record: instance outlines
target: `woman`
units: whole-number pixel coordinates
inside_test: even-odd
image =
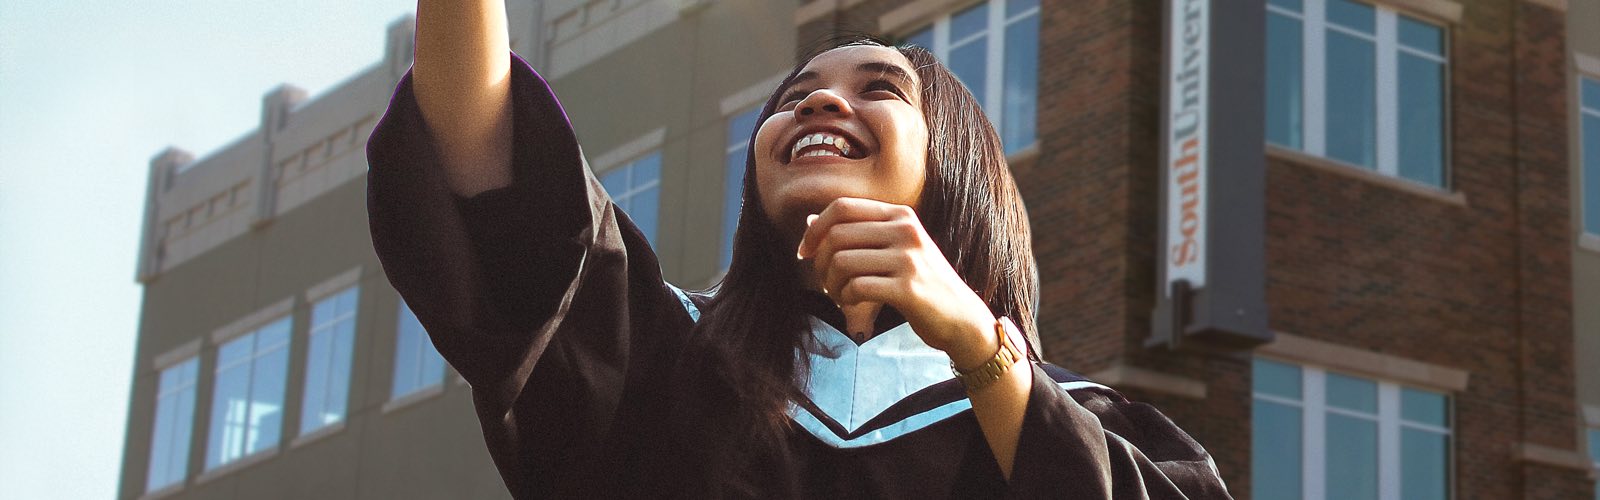
[[[902,497],[1219,498],[1227,495],[1205,450],[1158,412],[1038,359],[1033,307],[1037,293],[1026,219],[995,133],[969,92],[925,50],[856,43],[821,52],[797,67],[766,103],[752,141],[733,261],[725,281],[712,293],[687,293],[664,283],[648,243],[589,172],[561,107],[537,74],[507,49],[504,10],[499,0],[479,0],[470,8],[419,1],[416,61],[369,141],[369,208],[374,242],[389,278],[429,331],[437,348],[470,383],[488,447],[510,491],[517,497]]]

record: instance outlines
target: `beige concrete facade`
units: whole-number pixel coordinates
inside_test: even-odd
[[[1584,78],[1600,81],[1600,0],[1566,0],[1568,31],[1569,70],[1571,90],[1569,100],[1572,115],[1570,149],[1572,197],[1572,226],[1574,246],[1572,258],[1573,274],[1573,310],[1577,401],[1583,414],[1579,421],[1590,434],[1600,434],[1600,234],[1589,234],[1584,230],[1583,203],[1600,203],[1600,200],[1584,200],[1582,189],[1584,172],[1580,115],[1580,81]],[[1579,439],[1591,447],[1600,446],[1594,439]],[[1600,457],[1600,450],[1589,449],[1588,457]],[[1600,477],[1599,464],[1593,476]],[[1600,498],[1600,486],[1597,486],[1596,498]]]
[[[391,24],[385,59],[318,97],[287,84],[265,93],[260,127],[219,150],[199,156],[173,147],[154,155],[136,278],[144,287],[119,498],[328,498],[504,498],[508,496],[483,444],[471,403],[469,387],[449,370],[443,384],[398,398],[391,397],[401,303],[383,274],[369,241],[365,208],[366,139],[385,110],[398,79],[410,67],[414,22],[408,17]],[[657,247],[667,279],[687,287],[703,287],[720,275],[718,256],[723,201],[721,187],[728,117],[761,103],[790,65],[794,52],[793,2],[737,2],[625,0],[509,0],[507,6],[513,49],[549,79],[563,101],[597,173],[659,150],[663,163]],[[267,449],[208,470],[205,461],[219,345],[285,315],[293,318],[279,440]],[[352,285],[359,286],[346,416],[342,422],[302,434],[299,419],[305,387],[311,306],[320,298]],[[161,369],[198,358],[188,451],[182,481],[152,492],[147,486]]]

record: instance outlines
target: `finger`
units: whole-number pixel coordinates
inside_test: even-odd
[[[840,307],[845,319],[846,333],[859,339],[863,339],[874,330],[875,320],[884,304],[876,302],[860,302]]]
[[[841,305],[846,303],[839,294],[851,279],[862,276],[894,276],[899,275],[910,266],[909,260],[905,253],[891,249],[848,249],[834,255],[830,262],[830,267],[820,268],[823,272],[823,284],[825,289],[831,291],[832,298]]]
[[[899,304],[905,293],[902,279],[898,277],[884,276],[857,276],[847,281],[838,292],[841,304],[857,304],[867,302],[876,302],[902,308]]]
[[[909,207],[891,204],[868,199],[842,197],[833,201],[814,219],[808,218],[808,226],[802,237],[800,246],[797,252],[801,258],[808,258],[813,255],[816,246],[834,225],[848,222],[885,221],[914,214]]]
[[[919,228],[900,221],[873,221],[837,224],[825,234],[821,235],[810,256],[813,260],[817,269],[827,269],[834,255],[841,251],[853,249],[877,249],[899,247],[914,247],[919,241]]]

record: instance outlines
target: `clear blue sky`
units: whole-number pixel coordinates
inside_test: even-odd
[[[272,2],[147,0],[0,0],[0,499],[113,499],[118,482],[141,290],[133,279],[149,158],[170,144],[204,157],[258,125],[262,95],[280,82],[296,84],[316,96],[381,59],[387,24],[415,9],[414,0],[281,0]]]

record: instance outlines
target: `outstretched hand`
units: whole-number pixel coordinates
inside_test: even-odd
[[[811,259],[817,285],[844,311],[849,335],[868,333],[879,309],[886,303],[902,313],[925,344],[948,353],[960,368],[981,365],[999,348],[993,333],[994,317],[982,299],[966,284],[925,231],[913,208],[860,198],[838,198],[818,214],[810,216],[797,253],[800,259]]]

